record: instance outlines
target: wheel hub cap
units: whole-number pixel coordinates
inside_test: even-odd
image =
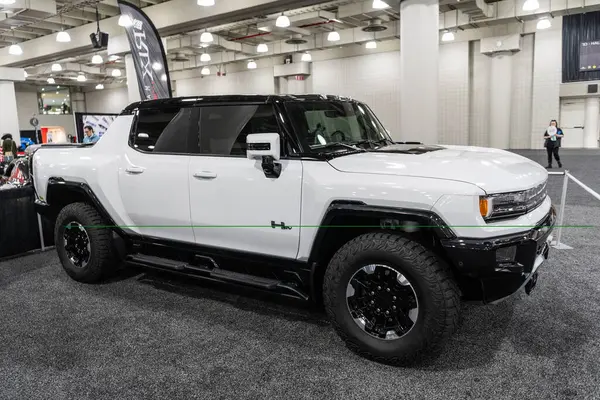
[[[405,276],[393,268],[383,264],[371,264],[360,269],[353,275],[347,287],[346,295],[348,308],[354,320],[360,328],[373,337],[384,340],[392,340],[401,338],[411,330],[418,318],[418,300],[413,287]]]
[[[73,221],[65,226],[65,230],[63,235],[64,243],[64,247],[67,255],[70,260],[76,267],[83,268],[89,263],[91,252],[91,246],[89,237],[84,227],[78,222]]]

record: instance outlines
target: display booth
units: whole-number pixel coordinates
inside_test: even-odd
[[[71,142],[67,133],[64,127],[58,126],[49,126],[47,127],[41,127],[41,133],[42,143],[46,144],[51,143],[67,143]]]

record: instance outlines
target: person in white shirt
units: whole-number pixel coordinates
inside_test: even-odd
[[[546,147],[548,160],[548,164],[546,168],[551,169],[552,165],[553,155],[556,160],[559,168],[562,168],[562,165],[559,154],[559,149],[561,146],[561,141],[564,136],[563,131],[559,128],[556,120],[552,120],[549,126],[546,130],[544,134],[545,142],[544,146]]]

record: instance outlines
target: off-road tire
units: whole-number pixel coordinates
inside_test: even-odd
[[[459,321],[459,291],[448,266],[436,255],[421,245],[402,236],[385,233],[370,233],[359,236],[342,246],[332,258],[325,273],[323,291],[325,308],[334,328],[352,351],[372,360],[387,364],[406,366],[424,361],[439,352],[456,329]],[[383,263],[397,270],[409,280],[417,296],[419,304],[419,311],[417,319],[413,327],[406,335],[394,340],[384,340],[373,337],[360,328],[353,319],[347,306],[346,289],[349,282],[354,273],[364,266],[372,263]]]
[[[64,207],[57,216],[54,233],[55,244],[59,258],[66,273],[73,279],[79,282],[88,283],[97,283],[114,271],[115,258],[111,249],[111,233],[110,229],[105,228],[106,222],[100,215],[93,206],[83,202],[70,204]],[[89,238],[91,251],[89,262],[85,267],[76,267],[69,258],[66,251],[63,236],[66,225],[73,221],[78,223],[84,227]]]

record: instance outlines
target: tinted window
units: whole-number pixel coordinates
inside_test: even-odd
[[[195,152],[204,154],[246,156],[246,138],[248,134],[257,133],[278,133],[279,129],[273,109],[271,105],[250,105],[226,106],[216,106],[200,107],[197,128],[198,147]]]
[[[192,125],[192,120],[193,108],[181,108],[177,107],[160,109],[140,110],[138,117],[137,126],[131,141],[133,147],[139,150],[147,152],[168,153],[190,153],[190,129]]]

